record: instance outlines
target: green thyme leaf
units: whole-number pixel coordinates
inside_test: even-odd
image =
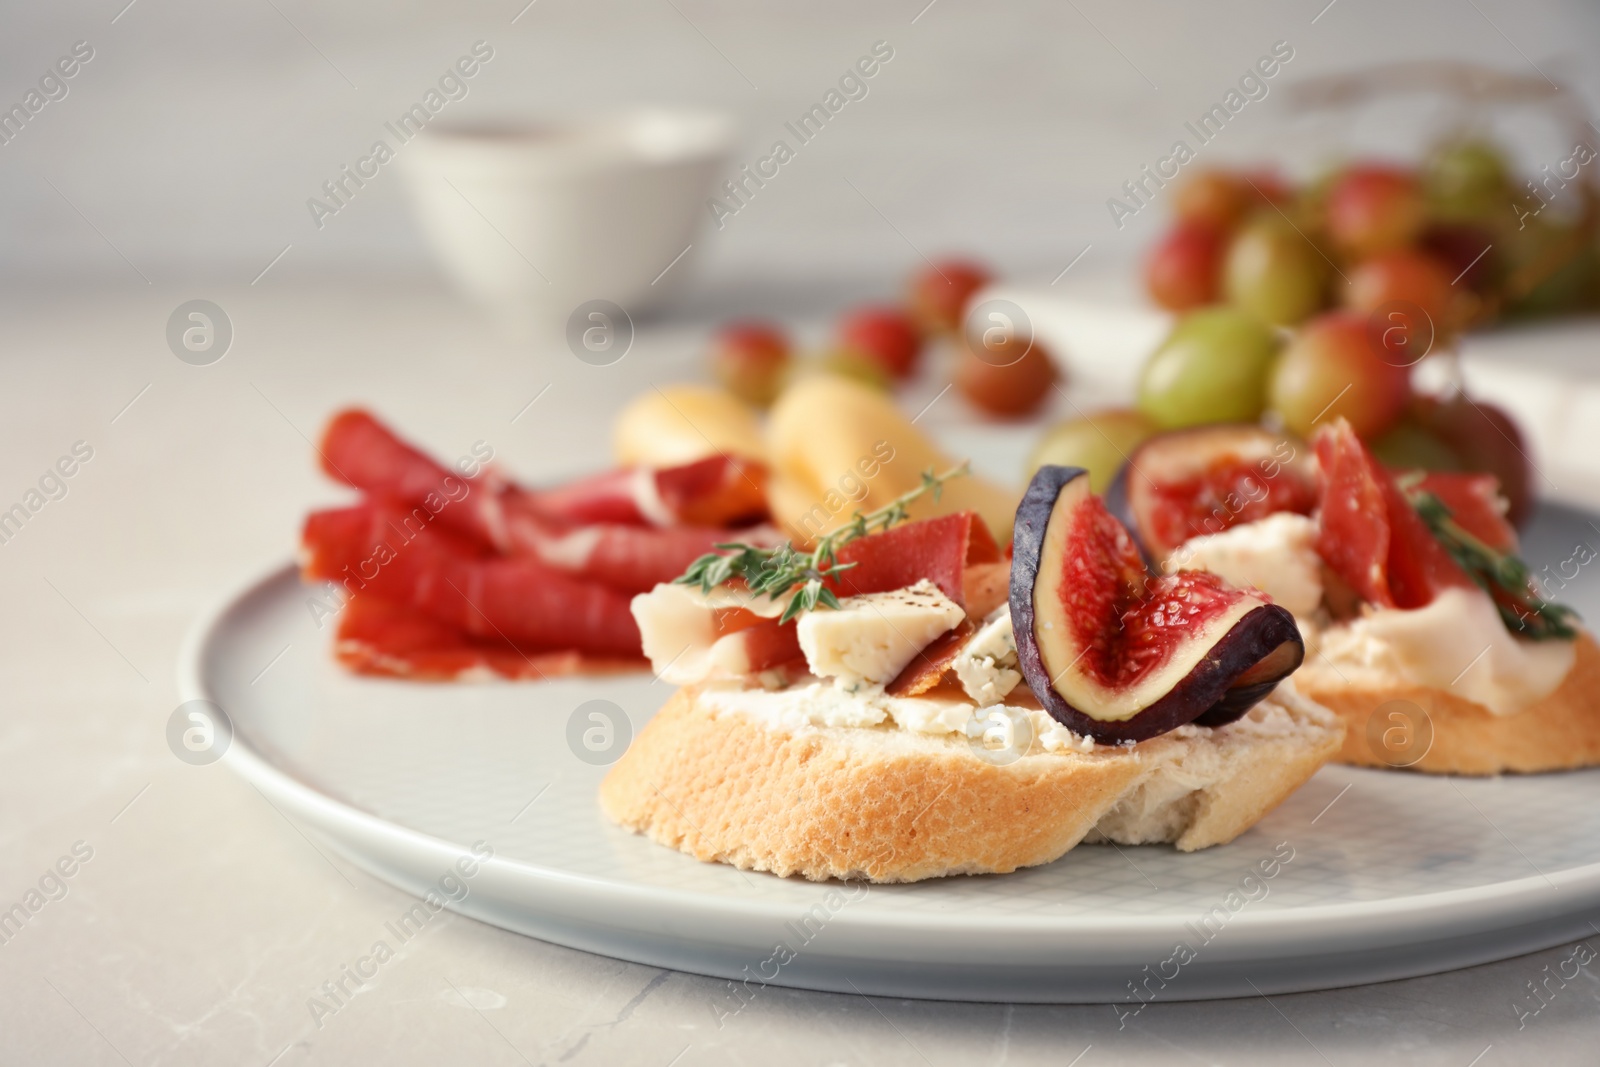
[[[857,511],[845,525],[820,539],[810,552],[801,552],[789,541],[773,548],[740,543],[720,543],[715,546],[719,551],[698,557],[673,583],[700,587],[704,594],[738,577],[753,593],[776,597],[800,587],[789,600],[779,622],[786,622],[804,610],[840,607],[838,597],[826,586],[825,581],[857,565],[837,563],[837,552],[844,544],[893,527],[909,518],[908,506],[927,492],[937,501],[946,482],[970,473],[970,462],[964,462],[939,474],[930,469],[921,473],[921,484],[883,507],[864,514]]]
[[[1490,595],[1508,631],[1535,640],[1576,638],[1578,617],[1574,609],[1544,599],[1535,587],[1526,563],[1518,557],[1492,548],[1458,524],[1448,507],[1435,495],[1419,488],[1420,478],[1397,480],[1410,502],[1432,534],[1470,578]]]

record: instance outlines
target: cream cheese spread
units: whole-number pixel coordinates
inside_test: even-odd
[[[995,711],[1028,719],[1036,742],[1047,752],[1071,751],[1088,752],[1096,747],[1092,739],[1073,733],[1040,709],[999,705],[981,708],[969,701],[923,696],[902,698],[887,695],[880,686],[845,683],[837,680],[812,682],[774,691],[746,687],[734,682],[712,682],[700,688],[699,699],[722,711],[736,711],[751,715],[775,727],[791,731],[812,727],[894,727],[918,734],[936,735],[971,734],[968,723],[981,722]]]
[[[1341,678],[1351,683],[1392,684],[1396,677],[1414,685],[1444,690],[1476,703],[1497,715],[1514,715],[1548,696],[1562,684],[1575,660],[1575,642],[1568,640],[1531,641],[1511,635],[1489,597],[1479,589],[1455,588],[1442,592],[1426,607],[1411,610],[1377,609],[1349,622],[1329,628],[1320,635],[1320,654]]]

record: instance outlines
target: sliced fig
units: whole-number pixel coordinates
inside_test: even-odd
[[[1292,615],[1259,594],[1230,587],[1216,575],[1194,571],[1152,576],[1127,530],[1091,491],[1086,470],[1044,465],[1034,476],[1016,514],[1010,606],[1022,674],[1046,710],[1066,727],[1106,744],[1137,742],[1204,718],[1203,725],[1220,725],[1241,716],[1302,662],[1304,645]]]
[[[1228,690],[1216,705],[1192,721],[1198,725],[1216,727],[1235,721],[1272,692],[1283,679],[1300,667],[1304,656],[1304,645],[1298,641],[1287,641],[1280,645],[1255,665],[1236,678]]]
[[[1134,449],[1106,493],[1107,507],[1128,525],[1147,560],[1157,568],[1180,544],[1192,537],[1216,532],[1284,510],[1309,515],[1318,500],[1312,450],[1299,439],[1254,425],[1226,424],[1177,431],[1152,437]]]

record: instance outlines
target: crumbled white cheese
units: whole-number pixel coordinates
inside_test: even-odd
[[[1001,605],[985,619],[983,624],[957,655],[951,665],[965,691],[980,707],[1000,703],[1021,681],[1009,605]]]
[[[823,608],[803,613],[797,621],[797,637],[812,673],[850,683],[882,684],[893,680],[924,647],[962,621],[965,612],[925,578],[909,588],[844,598],[838,609]]]
[[[1281,511],[1251,523],[1237,525],[1218,533],[1194,537],[1175,550],[1162,567],[1168,574],[1184,569],[1211,571],[1238,588],[1256,588],[1299,618],[1310,617],[1320,605],[1323,594],[1320,559],[1315,550],[1316,525],[1309,517]]]

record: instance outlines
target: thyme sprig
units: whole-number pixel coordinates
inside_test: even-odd
[[[931,467],[921,474],[921,485],[868,513],[856,512],[845,526],[819,538],[813,550],[797,549],[790,540],[774,548],[736,542],[716,544],[719,551],[700,556],[674,583],[699,586],[705,594],[736,577],[743,580],[752,593],[776,598],[798,587],[779,619],[785,623],[804,610],[837,609],[841,604],[825,581],[857,565],[837,562],[837,552],[843,545],[906,521],[910,504],[927,493],[937,502],[947,481],[970,473],[970,460],[937,474]]]
[[[1518,557],[1492,548],[1456,522],[1450,509],[1433,493],[1402,483],[1407,498],[1434,536],[1469,577],[1489,594],[1508,630],[1534,640],[1571,639],[1577,636],[1577,615],[1573,608],[1544,599],[1535,586],[1526,563]]]

